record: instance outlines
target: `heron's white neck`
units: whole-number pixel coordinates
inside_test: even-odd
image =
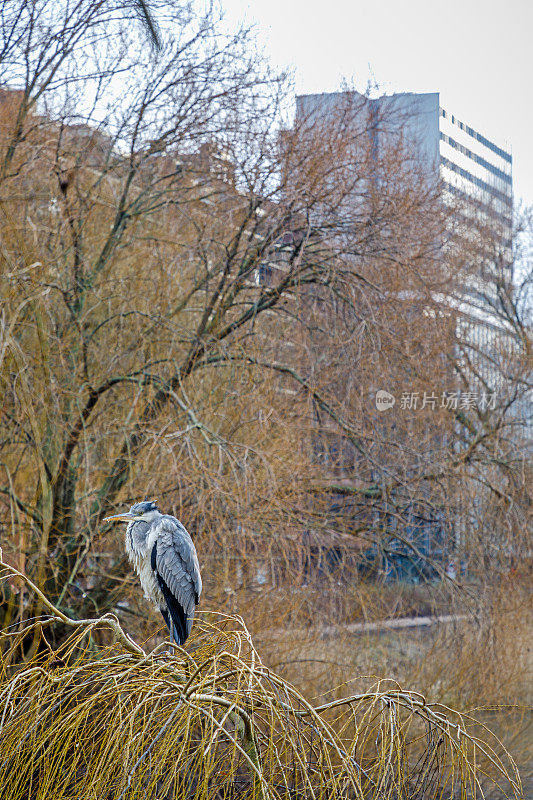
[[[125,539],[126,549],[129,555],[138,558],[146,558],[149,548],[149,537],[150,531],[156,527],[154,524],[162,515],[158,510],[152,510],[142,515],[142,519],[132,520],[127,526]]]

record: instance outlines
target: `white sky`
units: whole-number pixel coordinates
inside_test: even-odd
[[[514,197],[533,205],[533,0],[391,0],[255,0],[219,0],[231,24],[241,20],[256,24],[258,37],[271,61],[277,67],[293,67],[297,94],[338,90],[343,77],[363,90],[370,78],[378,82],[382,91],[441,92],[441,104],[462,120],[499,144],[512,146]]]

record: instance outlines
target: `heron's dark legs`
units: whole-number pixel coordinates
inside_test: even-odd
[[[173,645],[175,641],[174,634],[174,624],[171,616],[169,614],[170,622],[170,642],[171,644],[170,653],[173,653],[173,649],[172,645]]]
[[[169,630],[170,634],[170,646],[168,652],[171,656],[174,652],[172,644],[175,640],[174,635],[174,623],[172,618],[167,608],[161,608],[160,610],[166,624]]]

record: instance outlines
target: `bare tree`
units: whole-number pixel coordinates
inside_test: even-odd
[[[334,163],[330,144],[311,150],[307,128],[280,149],[279,124],[286,86],[258,63],[243,31],[230,38],[219,34],[211,11],[203,19],[181,10],[174,21],[178,32],[156,59],[131,56],[127,29],[115,19],[113,9],[80,4],[73,13],[52,10],[44,1],[25,14],[16,3],[6,7],[3,104],[3,247],[6,329],[11,333],[3,376],[6,434],[3,444],[6,481],[2,490],[22,538],[16,543],[19,558],[51,597],[81,610],[90,602],[106,608],[114,604],[118,572],[109,578],[94,545],[102,517],[126,496],[164,489],[175,510],[188,513],[198,531],[218,530],[234,538],[236,529],[258,528],[257,502],[265,495],[276,508],[263,529],[293,513],[283,482],[297,456],[279,469],[286,416],[297,417],[299,406],[287,405],[269,378],[274,366],[260,357],[269,336],[273,343],[295,322],[306,327],[306,287],[329,285],[344,296],[365,283],[342,254],[346,236],[331,235],[311,221],[317,205],[333,210],[354,187],[349,165],[354,143],[349,136],[342,147],[344,124],[333,131],[339,146]],[[363,211],[354,220],[353,246],[377,249],[378,229],[391,229],[397,211],[391,206],[374,213],[370,233]],[[262,272],[281,256],[281,262],[267,281]],[[308,378],[299,384],[306,397],[315,396]],[[123,47],[107,47],[119,37]],[[364,145],[360,164],[368,163]],[[264,407],[267,392],[273,405]]]
[[[469,429],[462,409],[402,409],[385,418],[375,407],[376,390],[404,386],[420,394],[449,386],[454,320],[439,298],[447,292],[449,274],[442,270],[442,234],[447,220],[438,191],[406,156],[402,141],[381,154],[379,183],[368,123],[353,127],[355,109],[348,106],[326,124],[305,118],[281,129],[289,87],[259,61],[247,34],[223,35],[211,10],[200,18],[188,8],[165,11],[165,43],[158,54],[141,52],[117,5],[86,3],[58,8],[43,2],[5,4],[3,14],[2,99],[0,113],[3,362],[1,366],[3,435],[0,441],[5,552],[58,605],[79,616],[113,608],[124,595],[124,567],[116,547],[102,537],[101,519],[112,509],[138,496],[151,496],[185,520],[205,561],[207,596],[230,604],[236,587],[259,574],[267,588],[288,574],[305,579],[310,563],[302,543],[341,535],[356,554],[374,547],[383,555],[400,541],[417,564],[428,557],[440,577],[446,579],[444,561],[423,550],[412,530],[436,530],[449,543],[464,470],[483,451],[497,470],[499,427]],[[41,612],[13,588],[1,604],[4,624]],[[459,421],[468,433],[464,441],[456,434]]]

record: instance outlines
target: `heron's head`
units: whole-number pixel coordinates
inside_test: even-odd
[[[112,522],[123,521],[127,522],[138,521],[142,521],[150,523],[161,514],[160,513],[155,502],[146,500],[135,504],[129,509],[131,511],[104,518],[103,522]]]

